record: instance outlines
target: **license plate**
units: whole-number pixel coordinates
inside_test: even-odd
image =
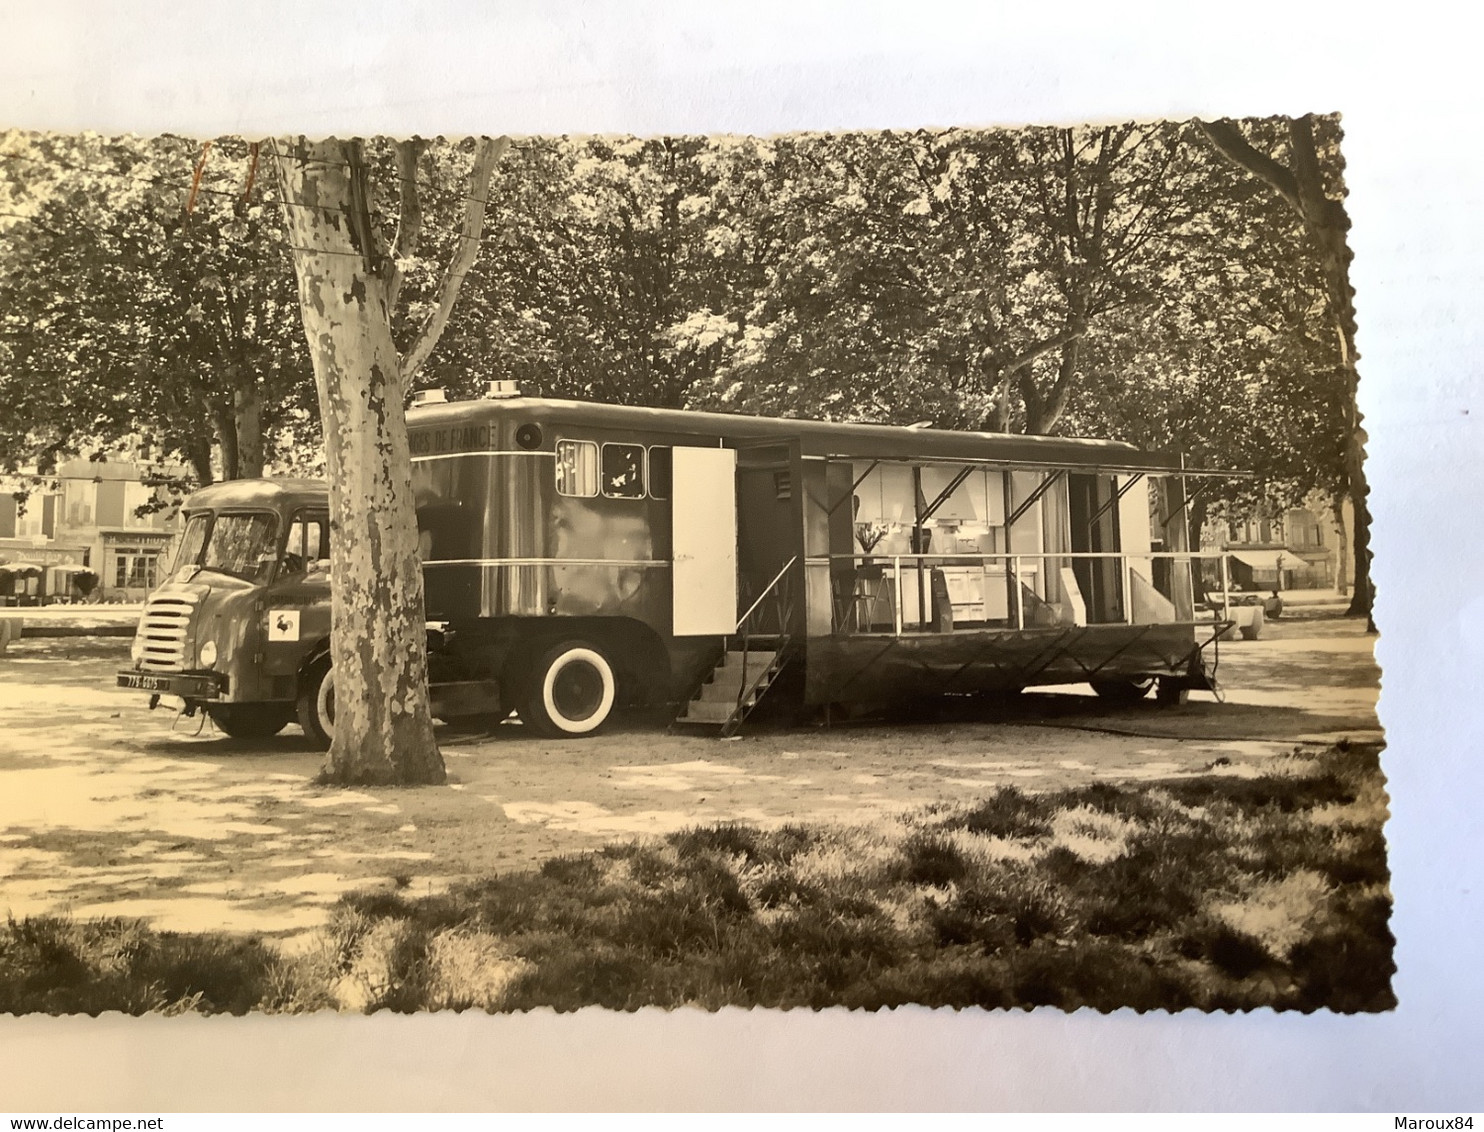
[[[153,691],[170,691],[171,681],[169,677],[135,674],[117,674],[117,687]]]

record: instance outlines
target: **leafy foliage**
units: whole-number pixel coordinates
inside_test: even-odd
[[[1241,506],[1349,491],[1355,371],[1335,330],[1333,263],[1286,199],[1221,155],[1197,124],[1162,123],[1105,127],[929,130],[748,137],[532,138],[517,143],[493,174],[483,243],[449,324],[416,381],[472,396],[493,378],[514,378],[530,393],[605,401],[1111,437],[1188,452],[1195,463],[1253,469],[1257,484],[1228,494]],[[316,409],[272,177],[255,178],[245,142],[213,142],[190,211],[185,211],[203,148],[190,140],[42,136],[11,132],[0,163],[0,401],[0,456],[10,467],[126,437],[146,436],[206,474],[254,471],[252,414],[258,414],[266,466],[314,468]],[[406,169],[389,143],[367,145],[381,224],[403,228],[396,195],[401,176],[416,178],[427,220],[420,240],[396,242],[405,314],[393,331],[404,349],[428,315],[457,239],[471,155],[470,143],[422,142]],[[1327,201],[1343,198],[1336,120],[1313,119],[1314,157]],[[1286,119],[1233,126],[1278,163],[1295,152]],[[245,429],[249,456],[231,455]]]
[[[8,182],[10,208],[0,265],[0,396],[10,410],[0,425],[0,458],[8,468],[35,460],[45,472],[59,454],[142,441],[158,457],[190,465],[198,481],[261,474],[264,464],[303,449],[316,424],[292,270],[269,177],[255,179],[250,194],[244,180],[252,168],[243,142],[221,142],[210,148],[182,138],[134,139],[11,133],[5,137],[0,171]]]

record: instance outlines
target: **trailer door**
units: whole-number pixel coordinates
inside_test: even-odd
[[[676,446],[673,451],[672,502],[672,532],[673,632],[674,636],[729,635],[737,628],[736,451],[723,448],[693,448]]]

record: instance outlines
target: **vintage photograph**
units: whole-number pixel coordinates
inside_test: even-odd
[[[900,1007],[1379,1012],[1396,1007],[1368,512],[1340,117],[780,134],[433,138],[193,137],[0,132],[0,912],[0,1013],[261,1013]]]

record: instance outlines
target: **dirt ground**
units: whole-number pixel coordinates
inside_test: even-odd
[[[1247,775],[1301,743],[1379,735],[1375,709],[1380,678],[1363,624],[1329,606],[1268,626],[1263,640],[1222,644],[1219,671],[1226,702],[1196,693],[1185,707],[1109,709],[1084,687],[1026,693],[1013,702],[935,722],[891,725],[871,722],[747,733],[734,740],[669,733],[651,723],[629,721],[594,739],[562,743],[531,738],[513,721],[481,735],[439,730],[451,783],[445,788],[346,790],[313,785],[322,760],[293,726],[271,741],[228,740],[201,721],[148,710],[142,694],[113,690],[113,671],[127,662],[127,638],[39,638],[22,640],[0,657],[0,910],[17,917],[48,912],[141,917],[170,930],[236,929],[292,938],[322,923],[341,892],[382,886],[422,895],[468,877],[527,867],[552,855],[588,849],[613,840],[724,820],[765,823],[863,820],[899,808],[970,799],[1005,784],[1050,789],[1101,779],[1132,781],[1207,771]]]

